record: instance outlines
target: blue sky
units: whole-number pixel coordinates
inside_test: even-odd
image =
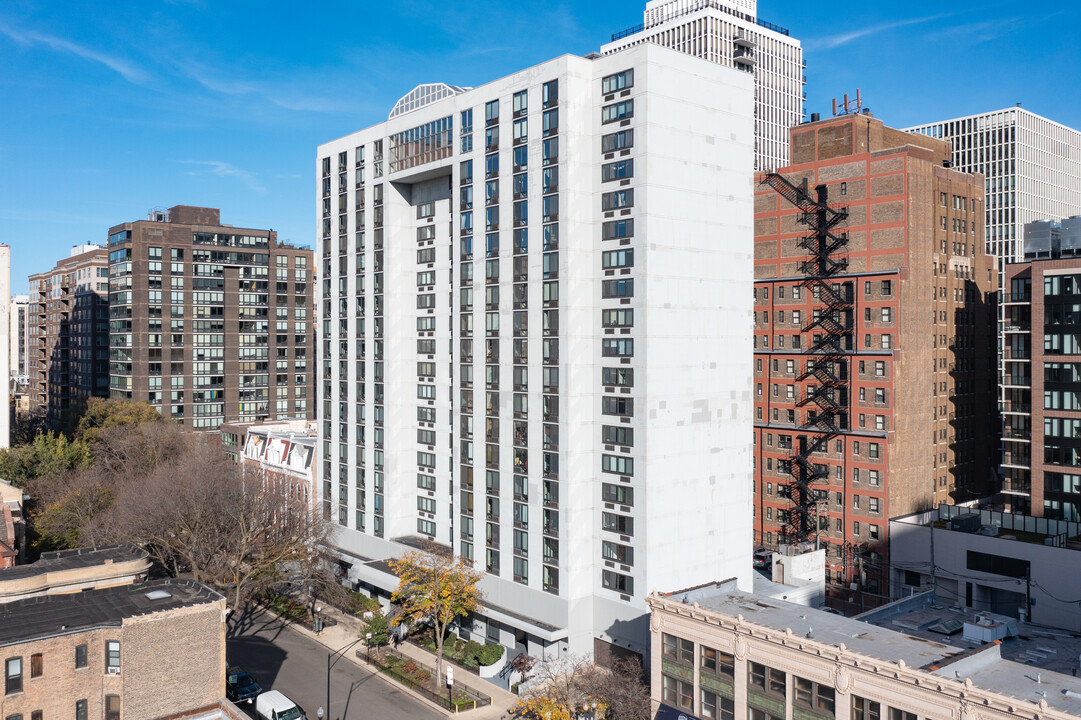
[[[427,1],[303,3],[190,0],[126,2],[30,2],[6,0],[0,8],[0,240],[13,246],[12,290],[24,293],[29,273],[47,269],[74,244],[105,241],[108,226],[143,218],[149,208],[185,204],[221,207],[224,223],[278,230],[280,238],[311,245],[314,235],[315,148],[319,144],[381,121],[398,98],[419,83],[439,81],[472,87],[564,53],[586,54],[608,40],[612,32],[640,23],[645,0],[608,0],[441,3]],[[759,16],[787,28],[803,42],[808,67],[807,112],[829,113],[830,99],[862,87],[865,104],[888,124],[897,127],[1010,106],[1016,103],[1059,122],[1081,129],[1081,58],[1067,29],[1081,26],[1081,4],[1024,6],[1009,2],[941,2],[896,3],[836,0],[825,5],[759,0]]]

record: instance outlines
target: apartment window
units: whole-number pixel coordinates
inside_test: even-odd
[[[882,280],[881,283],[881,294],[884,296],[892,296],[892,280]]]
[[[915,713],[906,711],[896,708],[889,708],[889,720],[918,720],[918,715]],[[919,582],[917,581],[914,585],[918,586]]]
[[[634,73],[633,69],[629,69],[612,75],[607,76],[602,79],[602,94],[608,94],[633,87],[634,81]]]
[[[614,532],[623,535],[633,535],[633,518],[626,516],[607,512],[602,513],[602,528],[607,531]]]
[[[120,668],[120,641],[107,641],[106,644],[105,665],[106,663],[107,672],[115,668],[114,672],[118,672]]]
[[[879,703],[868,699],[857,696],[852,696],[852,709],[851,716],[852,720],[880,720],[881,716]]]
[[[76,702],[75,716],[76,720],[88,720],[88,708],[86,699],[81,699]]]
[[[786,693],[786,677],[784,672],[755,662],[748,662],[750,686],[755,687],[764,692],[785,697]]]
[[[619,180],[633,177],[633,158],[621,161],[605,164],[601,168],[602,182],[607,182],[615,180]]]
[[[558,103],[558,80],[554,80],[544,83],[542,86],[542,108],[548,108],[554,106]]]
[[[701,688],[700,715],[704,718],[711,720],[733,720],[734,716],[734,701],[723,696],[719,696],[711,691]]]
[[[634,114],[634,100],[627,100],[625,101],[616,103],[602,107],[602,124],[604,124],[632,118]]]
[[[835,693],[834,688],[811,681],[807,679],[795,676],[793,684],[795,696],[794,703],[803,705],[827,714],[831,716],[835,715]]]
[[[734,677],[734,659],[732,655],[727,653],[721,652],[709,647],[700,646],[700,667],[702,671],[731,678]]]
[[[43,671],[43,657],[41,653],[35,653],[30,656],[31,663],[30,676],[32,678],[42,677]]]
[[[634,140],[633,129],[629,129],[602,136],[602,153],[608,153],[631,148],[634,144]]]
[[[667,675],[663,675],[663,690],[662,695],[663,701],[673,707],[685,710],[689,712],[693,710],[693,683],[677,679]]]
[[[608,483],[602,483],[602,500],[607,503],[612,503],[627,506],[632,506],[634,502],[633,488],[623,485],[619,485]]]
[[[120,695],[111,694],[106,696],[105,709],[105,720],[120,720]]]
[[[662,636],[662,654],[663,656],[681,663],[693,664],[694,660],[694,642],[665,633]]]
[[[604,588],[623,594],[629,595],[633,595],[633,579],[629,576],[606,570],[602,572],[602,584]]]
[[[9,695],[12,694],[22,692],[23,687],[22,680],[22,657],[7,659],[5,665],[5,694]]]
[[[88,646],[85,644],[76,646],[75,651],[75,666],[77,669],[87,667],[87,654]]]

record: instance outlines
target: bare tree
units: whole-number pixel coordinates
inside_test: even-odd
[[[142,546],[176,575],[182,566],[190,569],[194,578],[228,593],[234,608],[243,605],[251,593],[282,579],[285,573],[310,583],[330,575],[322,546],[328,524],[314,512],[306,494],[298,493],[296,485],[259,473],[243,473],[216,446],[169,423],[120,424],[101,429],[93,443],[94,461],[90,469],[40,482],[37,487],[46,503],[39,521],[60,547],[128,541]]]
[[[512,716],[523,718],[555,717],[572,719],[589,710],[595,710],[596,717],[624,720],[650,720],[650,699],[648,686],[645,684],[641,664],[632,658],[622,658],[615,661],[611,668],[602,667],[581,656],[564,656],[538,664],[533,670],[531,688],[523,694],[523,699],[511,712]]]

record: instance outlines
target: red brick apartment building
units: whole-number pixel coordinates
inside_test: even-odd
[[[950,143],[891,129],[868,114],[853,114],[805,123],[791,129],[792,165],[758,177],[755,199],[755,523],[757,543],[772,549],[783,543],[820,542],[826,549],[828,594],[835,605],[872,606],[888,596],[888,518],[980,495],[991,489],[996,444],[994,310],[990,305],[996,284],[993,259],[984,253],[984,177],[950,169]]]

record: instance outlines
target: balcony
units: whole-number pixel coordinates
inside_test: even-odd
[[[1021,452],[1007,451],[1003,453],[1003,466],[1017,467],[1026,469],[1031,467],[1031,452]]]
[[[1003,327],[1004,332],[1009,333],[1029,333],[1031,324],[1030,321],[1011,318],[1005,320]]]
[[[1007,373],[1003,375],[1003,385],[1006,386],[1031,387],[1031,375],[1027,374]]]
[[[1012,293],[1014,294],[1004,293],[1002,296],[1002,302],[1005,304],[1026,304],[1031,302],[1031,294],[1026,292],[1027,293]]]
[[[733,38],[733,42],[737,48],[739,47],[751,49],[755,48],[757,44],[755,40],[746,35],[741,29]]]
[[[1019,495],[1027,496],[1031,494],[1031,481],[1008,478],[1005,478],[1002,487],[1002,492],[1006,494]]]
[[[1031,404],[1027,403],[1015,402],[1007,400],[1001,403],[1001,412],[1012,414],[1031,414]]]
[[[1023,428],[1018,428],[1010,426],[1006,426],[1003,430],[1003,440],[1014,441],[1031,442],[1031,434],[1030,430]]]
[[[739,48],[735,53],[733,59],[736,65],[748,69],[753,68],[756,63],[755,56],[751,50]]]

